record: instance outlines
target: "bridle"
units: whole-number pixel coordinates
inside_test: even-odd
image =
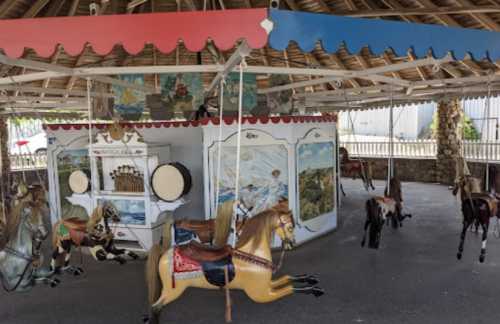
[[[290,221],[284,221],[281,214],[279,216],[279,228],[283,231],[284,237],[282,240],[280,258],[277,265],[273,267],[273,273],[279,271],[283,263],[284,258],[286,251],[285,247],[287,243],[288,244],[293,247],[294,242],[287,237],[286,234],[286,226],[292,223],[292,227],[295,228],[295,221],[291,212],[286,216],[290,216]]]
[[[3,277],[0,272],[0,276],[3,288],[7,292],[12,292],[16,290],[24,279],[29,270],[31,265],[30,277],[38,267],[40,263],[39,261],[41,256],[41,245],[43,241],[42,235],[40,235],[38,230],[34,231],[30,228],[29,229],[31,233],[35,232],[32,238],[32,251],[31,256],[7,246],[2,250],[6,253],[18,258],[25,260],[27,263],[19,279],[13,287],[8,287]],[[26,226],[28,215],[23,217],[22,222],[20,226]]]

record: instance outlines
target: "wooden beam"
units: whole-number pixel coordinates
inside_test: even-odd
[[[295,0],[285,0],[285,2],[291,10],[295,11],[299,11],[300,9],[299,5],[297,4]]]
[[[389,55],[385,50],[383,54],[382,53],[382,57],[383,59],[385,64],[388,65],[388,66],[393,64],[393,62]],[[398,71],[397,71],[390,72],[394,78],[403,79],[404,79]]]
[[[446,14],[441,14],[443,15],[432,15],[434,18],[438,20],[443,24],[447,26],[456,27],[462,27],[455,19],[450,16]],[[416,0],[417,3],[424,8],[436,9],[439,7],[430,0]]]
[[[423,68],[419,66],[417,66],[416,69],[421,79],[424,81],[428,80],[429,78]],[[409,50],[407,54],[408,54],[408,58],[410,62],[412,62],[416,60],[416,57],[414,53],[410,50]]]
[[[57,1],[52,1],[45,15],[47,17],[53,17],[57,16],[61,9],[64,5],[66,1],[67,0],[61,0]]]
[[[333,53],[332,52],[329,56],[328,54],[329,59],[330,59],[341,69],[345,70],[349,70],[346,65],[345,65],[337,54]],[[355,79],[351,79],[347,81],[355,88],[360,87],[360,85]]]
[[[51,59],[50,64],[56,64],[59,57],[62,51],[62,46],[58,46],[55,53],[54,54]],[[51,79],[49,78],[48,78],[43,81],[42,89],[43,88],[45,89],[48,88]],[[45,93],[41,93],[39,98],[43,98],[45,95]]]
[[[500,27],[498,23],[497,23],[491,18],[487,15],[483,13],[471,13],[470,15],[485,27],[486,29],[494,31],[499,31]],[[460,5],[466,7],[474,6],[474,2],[473,4],[470,0],[455,0],[456,3]]]
[[[405,8],[399,3],[395,0],[382,0],[389,8],[397,10],[401,10]],[[401,17],[404,21],[417,23],[421,23],[420,19],[419,18],[405,15],[402,15]]]
[[[73,0],[71,4],[70,8],[68,12],[68,16],[73,16],[75,15],[79,5],[80,0]]]
[[[360,53],[359,55],[355,55],[355,57],[362,67],[363,69],[367,69],[371,68],[371,66]],[[379,82],[374,80],[371,80],[374,86],[375,85],[379,84]]]
[[[346,4],[350,11],[353,11],[358,10],[358,9],[353,0],[344,0]]]
[[[330,13],[332,12],[332,9],[328,6],[324,0],[314,0],[320,7],[323,11],[323,12]]]
[[[0,18],[6,18],[9,11],[12,7],[16,4],[17,0],[4,0],[0,6]]]
[[[37,0],[28,10],[23,16],[23,18],[32,18],[34,17],[48,4],[49,0]]]
[[[483,69],[475,62],[469,56],[465,58],[463,58],[465,59],[459,62],[474,74],[474,75],[479,76],[483,75],[481,72]]]
[[[136,7],[141,5],[148,1],[146,0],[131,0],[127,5],[127,13],[132,13]]]
[[[378,17],[410,16],[409,15],[415,16],[430,15],[455,14],[485,13],[496,13],[500,12],[500,6],[470,6],[466,7],[448,6],[449,7],[425,8],[412,8],[390,9],[373,9],[349,11],[336,11],[334,14],[353,17],[363,17],[365,18]]]
[[[53,95],[63,95],[68,94],[73,97],[87,97],[87,91],[81,91],[73,90],[68,92],[64,89],[60,89],[52,88],[47,89],[39,87],[35,87],[19,85],[0,85],[0,89],[8,91],[21,91],[24,93],[43,93]],[[91,97],[113,97],[112,94],[96,92],[91,92]]]

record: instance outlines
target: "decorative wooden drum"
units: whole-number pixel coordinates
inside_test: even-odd
[[[154,193],[161,200],[168,202],[172,202],[179,199],[190,191],[192,184],[191,174],[185,166],[177,162],[172,162],[174,163],[163,164],[157,167],[154,171],[151,178],[151,186]]]
[[[90,188],[90,174],[86,171],[80,170],[76,170],[71,173],[68,180],[69,186],[72,192],[79,194],[81,194],[87,192]]]

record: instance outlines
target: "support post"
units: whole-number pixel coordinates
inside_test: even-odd
[[[0,213],[1,221],[6,221],[5,216],[7,212],[6,208],[9,190],[9,185],[10,161],[8,153],[8,134],[7,117],[0,117],[0,188],[1,200]]]
[[[460,127],[463,116],[462,108],[459,99],[442,99],[437,106],[437,119],[438,117],[437,138],[436,180],[442,183],[452,185],[455,179],[456,161],[461,155],[462,145],[462,139]]]

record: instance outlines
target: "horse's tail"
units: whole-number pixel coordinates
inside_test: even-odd
[[[148,258],[146,264],[146,275],[145,273],[147,288],[148,286],[148,297],[149,305],[153,305],[157,301],[160,296],[161,292],[161,283],[159,275],[158,267],[160,258],[162,254],[162,247],[158,244],[153,245],[148,254]]]
[[[57,245],[59,241],[59,237],[58,230],[57,230],[61,222],[59,221],[58,221],[53,225],[52,232],[52,246],[55,248]]]
[[[370,220],[369,239],[369,248],[378,248],[377,240],[378,232],[380,229],[380,223],[378,205],[374,198],[367,200],[366,205],[367,218],[371,219]]]
[[[227,244],[228,239],[231,227],[231,222],[233,215],[233,209],[234,201],[230,200],[225,202],[219,206],[215,222],[214,237],[214,242],[213,242],[215,246],[223,246]]]

